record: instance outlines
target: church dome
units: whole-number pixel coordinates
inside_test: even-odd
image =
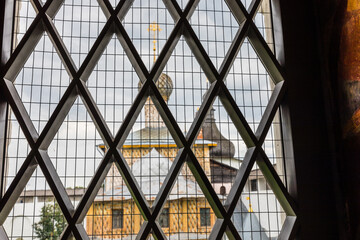
[[[173,90],[173,84],[172,80],[167,74],[161,73],[160,77],[159,78],[156,83],[156,85],[158,88],[160,93],[166,100],[169,99],[170,96]],[[139,80],[138,87],[140,91],[142,84]]]
[[[202,128],[203,139],[216,142],[217,146],[212,148],[210,151],[210,156],[213,157],[230,157],[230,158],[234,157],[235,153],[235,147],[233,143],[222,135],[216,124],[214,116],[214,111],[216,111],[212,108],[206,117],[204,122]]]

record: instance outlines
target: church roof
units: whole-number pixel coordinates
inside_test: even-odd
[[[242,239],[263,240],[269,240],[269,237],[266,235],[265,230],[261,225],[261,224],[259,220],[254,212],[249,212],[244,204],[240,199],[236,205],[235,210],[232,217],[233,217],[233,222],[235,227],[239,233]]]
[[[216,147],[212,148],[210,151],[210,157],[222,157],[233,158],[235,154],[235,147],[233,143],[228,139],[224,137],[216,124],[214,114],[215,109],[211,108],[205,119],[205,120],[202,126],[203,136],[205,140],[213,141],[217,143]]]
[[[167,158],[158,153],[154,148],[148,155],[147,155],[134,162],[131,168],[136,180],[145,196],[149,200],[154,200],[159,191],[172,164],[172,162]],[[204,196],[200,188],[196,182],[186,177],[181,173],[180,173],[169,196],[169,200],[184,198],[200,197],[204,197]],[[124,200],[131,199],[132,197],[124,182],[123,184],[116,186],[102,194],[98,194],[95,201],[101,201]]]
[[[127,139],[123,145],[124,148],[145,147],[176,147],[176,144],[171,135],[169,131],[166,127],[154,128],[146,127],[139,130],[130,133]],[[216,146],[216,142],[208,140],[202,139],[198,139],[195,141],[195,145],[201,145]]]
[[[218,157],[214,156],[216,157],[210,157],[210,160],[212,160],[220,164],[222,164],[228,166],[237,170],[240,169],[241,165],[243,161],[241,159],[232,157]]]

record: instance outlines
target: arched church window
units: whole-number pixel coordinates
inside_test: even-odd
[[[226,195],[226,187],[225,186],[221,186],[220,189],[220,195]]]

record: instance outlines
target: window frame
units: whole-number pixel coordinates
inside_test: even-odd
[[[170,226],[170,208],[168,207],[164,207],[159,215],[158,221],[161,228],[169,228]],[[163,218],[164,216],[167,220],[165,221],[167,222],[167,226],[162,226],[160,219]],[[167,212],[168,213],[164,213],[165,209]]]
[[[112,213],[111,217],[112,223],[112,229],[114,230],[123,229],[124,227],[124,209],[122,208],[114,208],[113,210],[112,208]],[[116,216],[116,218],[118,218],[120,217],[120,226],[118,227],[114,227],[114,211],[116,212],[120,212],[121,214]],[[117,220],[119,219],[115,219]]]
[[[211,211],[209,207],[200,207],[199,210],[200,227],[203,228],[210,227],[211,225]],[[202,220],[203,214],[205,214],[205,224]],[[205,211],[205,213],[202,213],[202,211]]]
[[[5,159],[7,122],[9,109],[8,103],[14,104],[12,106],[17,106],[18,102],[11,102],[12,97],[11,92],[7,92],[0,97],[0,147],[1,161],[0,168],[2,175],[0,182],[2,186],[0,191],[1,191],[2,200],[6,206],[4,210],[0,214],[3,214],[1,219],[4,221],[6,218],[8,210],[14,202],[14,200],[9,201],[10,198],[15,198],[15,202],[19,191],[14,188],[10,188],[7,196],[4,192],[4,184],[3,184],[5,164]],[[15,4],[15,0],[6,0],[1,2],[4,6],[1,12],[0,16],[3,21],[1,28],[1,66],[4,67],[6,63],[10,58],[10,54],[12,51],[12,35],[13,17]],[[286,168],[286,175],[291,179],[291,185],[288,187],[290,195],[282,188],[278,189],[277,193],[281,195],[287,200],[284,201],[288,202],[289,208],[295,208],[295,205],[289,195],[295,196],[296,191],[296,178],[294,168],[293,155],[291,145],[291,143],[286,142],[289,138],[286,138],[285,145],[284,147]],[[66,195],[53,179],[57,173],[52,170],[47,169],[48,171],[46,175],[48,181],[51,180],[50,185],[54,193],[56,199],[60,200],[59,204],[68,222],[72,222],[72,218],[69,204],[64,200]],[[174,121],[165,110],[160,112],[166,123],[171,124],[166,126],[168,126],[171,133],[175,136],[174,140],[180,145],[186,148],[190,148],[182,137],[174,126],[170,126]],[[275,59],[269,58],[269,49],[266,48],[265,43],[258,39],[259,41],[251,42],[258,47],[256,48],[258,54],[262,56],[264,61],[267,61],[267,64],[273,64]],[[291,237],[295,229],[294,227],[297,220],[296,216],[291,216],[286,220],[281,234],[285,237]],[[240,8],[236,0],[227,0],[227,2],[237,17],[243,19],[250,17],[246,15],[244,16],[241,12],[245,10]],[[190,46],[203,64],[206,65],[209,60],[204,57],[197,47],[198,43],[190,41]],[[202,182],[207,189],[211,188],[206,181],[195,161],[195,176],[197,181]],[[145,84],[148,88],[152,88],[155,96],[150,96],[160,99],[159,94],[152,86],[156,86],[150,81],[146,81]],[[77,225],[74,225],[70,231],[75,231],[76,238],[81,239],[81,230],[79,230]],[[209,105],[206,104],[201,107],[199,116],[203,119]],[[170,8],[169,10],[175,18],[181,19],[177,8]],[[24,169],[24,174],[18,182],[21,183],[25,179],[32,175],[32,172],[25,172],[29,169]],[[46,10],[46,14],[55,14],[56,6],[52,5]],[[239,113],[233,109],[230,115],[235,121],[242,121],[235,115]],[[21,118],[20,125],[27,127],[30,119],[26,119],[26,115],[25,118]],[[215,203],[211,202],[218,215],[219,213],[220,203]],[[281,23],[279,12],[275,11],[272,18],[280,20],[280,27]],[[206,72],[212,77],[209,79],[212,83],[214,81],[213,74],[210,69],[206,69]],[[25,134],[28,140],[33,138],[33,132],[30,131]],[[273,74],[282,74],[277,72],[279,66],[272,66]],[[286,121],[282,122],[282,127],[287,129],[291,126]],[[138,200],[142,198],[141,193],[135,191],[135,198]],[[165,106],[161,103],[155,102],[158,104],[156,108],[164,110]],[[15,107],[14,111],[17,111],[18,116],[23,117],[23,112]],[[275,178],[275,181],[273,178],[273,184],[277,185],[281,185],[280,180]],[[184,32],[189,38],[194,37],[192,32]],[[265,168],[270,168],[270,175],[274,174],[273,170],[270,165],[266,165]],[[159,229],[154,228],[154,234],[161,237],[161,233],[157,232]],[[153,74],[154,79],[158,79],[155,77],[161,73],[158,71],[154,71]],[[215,91],[208,93],[205,99],[212,97]],[[130,115],[135,113],[139,110],[135,106]],[[160,55],[159,59],[163,59],[167,57],[165,52],[164,54]],[[37,157],[41,158],[43,153],[44,152],[37,152]],[[211,193],[205,197],[212,198],[216,196],[212,193]],[[165,63],[158,63],[155,67],[160,68]],[[229,108],[235,103],[231,102],[226,102]],[[141,94],[145,100],[145,90],[139,93]],[[79,91],[86,95],[86,89],[82,89]],[[61,56],[66,56],[66,53],[60,50]],[[54,134],[51,129],[48,129],[50,135]],[[273,6],[277,6],[278,1],[274,1]],[[35,4],[37,8],[41,11],[41,6]],[[130,186],[135,182],[130,178]],[[49,22],[45,23],[47,28],[49,28]],[[1,228],[0,228],[0,234],[5,231]],[[280,43],[280,53],[283,49]],[[258,151],[256,146],[252,151]],[[154,212],[160,212],[157,207]],[[250,18],[245,22],[250,23]],[[281,118],[285,118],[283,112]],[[251,138],[251,136],[245,136],[245,138]],[[232,223],[225,221],[227,225]],[[283,109],[280,104],[281,113]],[[254,14],[256,12],[250,12],[250,14]],[[247,34],[257,34],[253,32]],[[130,51],[135,50],[130,47]],[[96,115],[96,111],[91,113]],[[254,2],[258,4],[259,0]],[[221,93],[227,95],[230,93]],[[278,104],[276,101],[272,104]],[[35,143],[31,144],[33,148]],[[142,210],[145,210],[142,205]],[[269,126],[264,125],[265,128]],[[175,39],[177,36],[173,36]],[[137,59],[131,59],[135,61]],[[276,33],[277,29],[274,30]],[[59,1],[54,1],[58,3]]]
[[[259,190],[258,185],[258,179],[251,179],[249,180],[250,182],[250,192],[257,191]]]

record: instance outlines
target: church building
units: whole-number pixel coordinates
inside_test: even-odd
[[[178,152],[178,148],[171,135],[161,118],[152,100],[148,98],[144,107],[145,117],[145,128],[130,133],[121,150],[145,197],[151,206]],[[180,239],[207,239],[215,222],[216,218],[210,206],[188,167],[185,163],[158,219],[160,225],[166,235],[180,237]],[[104,187],[99,193],[89,211],[86,220],[86,229],[89,235],[102,236],[102,238],[123,239],[130,239],[135,238],[140,229],[143,219],[132,197],[115,165],[113,165],[105,181]],[[236,171],[242,162],[238,159],[234,158],[235,150],[234,144],[223,136],[216,125],[213,107],[207,116],[193,147],[194,153],[218,195],[224,200],[236,175]],[[240,200],[233,217],[238,229],[243,232],[245,228],[259,231],[253,239],[267,239],[266,234],[260,232],[260,225],[255,215],[250,213]],[[173,82],[169,76],[162,73],[156,84],[164,99],[167,103],[173,90]],[[141,88],[141,82],[137,87]]]

